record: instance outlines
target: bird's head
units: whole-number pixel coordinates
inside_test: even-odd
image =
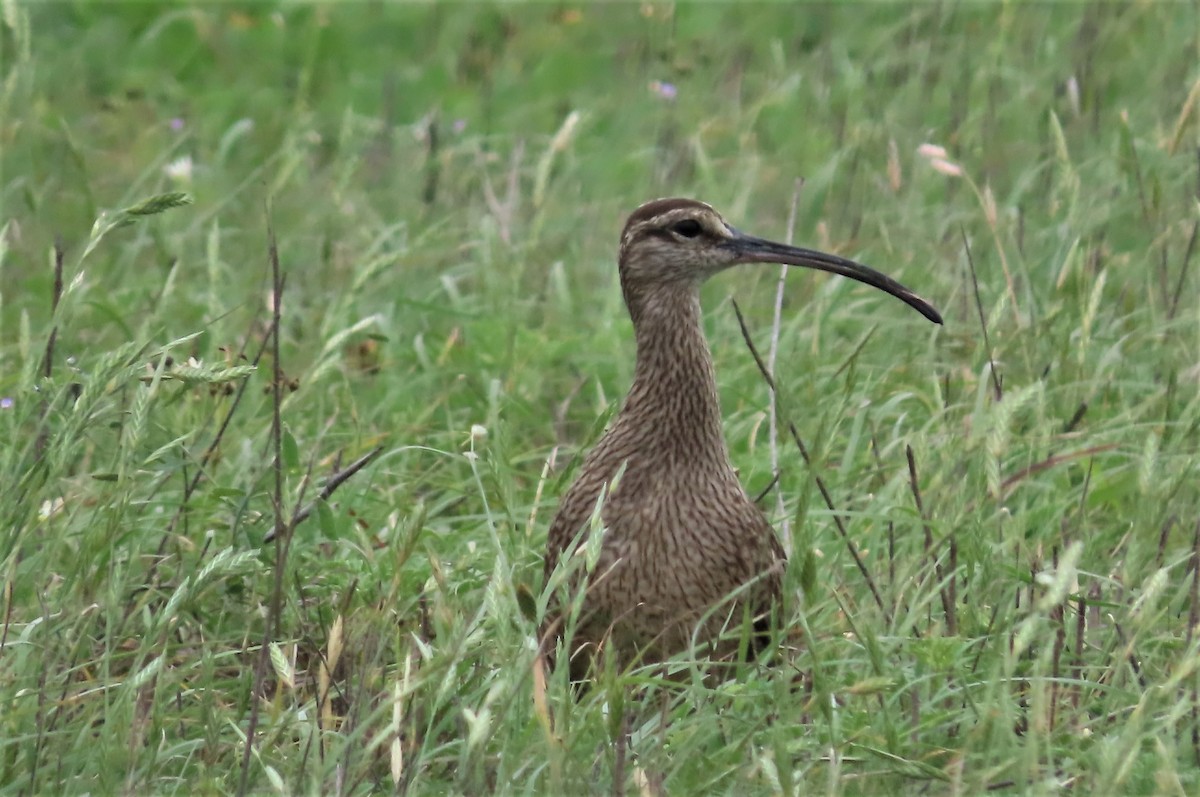
[[[619,262],[621,285],[631,311],[640,297],[657,287],[693,287],[726,268],[743,263],[775,263],[812,268],[842,275],[880,289],[902,300],[933,322],[942,323],[941,316],[933,306],[894,280],[860,263],[833,255],[749,236],[732,227],[709,205],[692,199],[668,198],[646,202],[629,216],[622,234]]]

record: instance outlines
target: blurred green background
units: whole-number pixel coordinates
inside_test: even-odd
[[[80,792],[745,793],[1192,793],[1199,788],[1197,734],[1200,307],[1195,249],[1200,186],[1200,11],[1195,3],[737,4],[3,3],[0,45],[0,527],[4,625],[0,647],[0,791]],[[595,440],[632,378],[633,340],[616,281],[617,234],[628,211],[665,194],[704,198],[745,231],[783,240],[796,195],[795,240],[866,261],[931,299],[947,318],[940,330],[882,294],[819,274],[788,277],[777,368],[783,405],[815,456],[810,470],[787,439],[779,442],[780,483],[765,503],[777,527],[791,526],[793,630],[805,640],[780,668],[748,671],[731,684],[660,684],[650,672],[615,675],[576,703],[557,672],[543,690],[532,675],[545,527],[579,453]],[[769,347],[777,271],[767,266],[721,276],[703,290],[732,454],[752,495],[773,481],[766,393],[727,299],[737,297],[760,350]],[[269,229],[286,279],[281,308],[283,514],[312,505],[286,554],[263,540],[275,523],[270,352],[248,373],[270,325]],[[313,485],[380,445],[383,454],[323,502]],[[151,216],[121,212],[174,191],[194,200]],[[833,524],[836,513],[871,574],[868,585]],[[924,509],[915,508],[904,451],[914,449]],[[66,286],[52,314],[56,240]],[[837,512],[823,504],[814,477],[828,484]]]

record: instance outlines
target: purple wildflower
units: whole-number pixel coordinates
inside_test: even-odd
[[[650,90],[664,100],[672,101],[676,99],[677,95],[677,88],[673,83],[655,80],[650,83]]]

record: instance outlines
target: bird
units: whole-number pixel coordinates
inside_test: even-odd
[[[703,331],[699,287],[710,277],[738,264],[773,263],[812,268],[848,277],[898,297],[935,324],[943,321],[934,306],[886,275],[850,259],[751,236],[729,225],[708,203],[686,198],[660,198],[641,204],[628,218],[621,233],[618,263],[620,285],[636,338],[636,364],[631,387],[613,421],[582,462],[575,480],[563,495],[548,530],[543,583],[548,585],[562,561],[587,552],[598,506],[601,538],[591,567],[567,568],[566,587],[549,598],[540,637],[551,668],[565,655],[573,684],[593,678],[601,655],[613,655],[619,667],[662,663],[689,650],[713,664],[756,655],[770,640],[780,602],[786,554],[766,516],[745,491],[732,464],[724,434],[712,353]],[[572,598],[582,592],[573,624],[568,621]]]

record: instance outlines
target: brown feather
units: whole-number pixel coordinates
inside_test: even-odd
[[[585,540],[593,511],[607,488],[600,519],[606,529],[595,568],[568,586],[574,595],[583,586],[581,614],[569,650],[572,679],[584,677],[596,652],[604,650],[614,654],[620,666],[663,660],[699,644],[698,654],[725,660],[742,645],[735,631],[747,615],[753,620],[755,647],[769,640],[769,618],[778,615],[785,555],[766,518],[742,488],[733,469],[726,446],[711,354],[702,330],[699,285],[712,274],[741,263],[780,263],[818,269],[858,280],[897,297],[937,324],[942,320],[935,307],[899,283],[867,266],[838,256],[755,238],[732,229],[709,205],[689,199],[657,199],[632,212],[622,232],[619,259],[620,286],[635,329],[637,360],[633,384],[618,415],[583,463],[577,479],[567,491],[550,526],[545,561],[546,583],[575,540]],[[544,650],[551,655],[566,623],[555,595],[542,632]]]
[[[669,199],[646,203],[629,217],[622,237],[621,280],[635,325],[637,360],[634,382],[619,414],[583,463],[577,479],[564,496],[549,531],[545,567],[547,581],[570,544],[588,524],[601,493],[624,466],[619,486],[607,496],[601,515],[606,531],[598,562],[587,582],[582,614],[571,645],[572,678],[582,678],[597,647],[605,646],[617,655],[619,664],[659,661],[688,649],[701,618],[736,590],[750,584],[741,597],[712,612],[695,637],[702,645],[713,646],[723,627],[738,628],[746,605],[755,616],[765,615],[778,600],[785,555],[766,518],[738,482],[724,439],[712,358],[702,330],[698,288],[701,279],[648,279],[631,275],[630,265],[639,258],[661,254],[645,233],[682,216],[708,215],[706,222],[724,224],[709,206],[691,200]],[[550,647],[563,630],[555,603],[545,629]],[[730,639],[710,651],[720,658],[737,647],[736,634],[726,634]]]

